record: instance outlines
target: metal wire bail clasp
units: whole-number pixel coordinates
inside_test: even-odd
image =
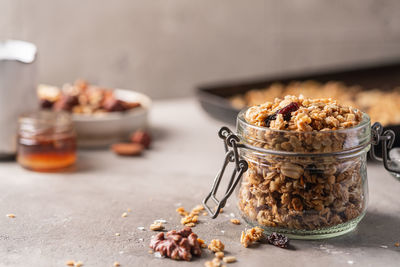
[[[220,138],[224,140],[225,153],[226,151],[224,162],[222,167],[215,178],[211,191],[203,201],[203,204],[208,213],[213,219],[217,217],[221,209],[225,206],[226,202],[239,182],[244,172],[248,169],[248,163],[244,160],[240,160],[238,150],[240,140],[238,136],[233,133],[229,128],[224,126],[220,129],[218,134]],[[226,168],[230,161],[235,163],[235,167],[230,178],[225,194],[221,200],[216,199],[216,195],[217,191]],[[217,206],[215,210],[213,210],[206,204],[210,198]]]
[[[373,147],[371,148],[370,153],[371,158],[379,161],[383,161],[384,166],[386,170],[399,174],[400,174],[400,171],[392,168],[390,165],[391,165],[391,161],[389,153],[394,143],[395,139],[395,133],[391,130],[387,130],[383,133],[383,127],[380,123],[376,122],[377,123],[374,123],[371,129],[372,134],[372,138],[371,143]],[[375,152],[375,146],[378,146],[382,141],[382,157],[378,157]]]

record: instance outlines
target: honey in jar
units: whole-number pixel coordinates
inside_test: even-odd
[[[17,155],[17,160],[20,165],[28,169],[35,171],[56,171],[61,170],[74,164],[76,160],[76,136],[71,117],[68,113],[64,112],[38,111],[24,115],[19,118],[18,140]]]

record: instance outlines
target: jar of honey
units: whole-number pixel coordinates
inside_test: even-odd
[[[19,118],[19,122],[17,148],[17,161],[21,166],[34,171],[59,171],[74,164],[76,160],[76,135],[71,117],[68,113],[64,112],[38,111],[23,115]]]

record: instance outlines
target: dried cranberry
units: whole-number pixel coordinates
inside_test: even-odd
[[[274,232],[267,237],[268,242],[273,245],[282,248],[287,248],[289,245],[289,239],[285,235]]]
[[[291,113],[299,109],[299,105],[295,102],[293,102],[278,111],[277,114],[282,114],[284,118],[285,121],[289,121],[291,118]]]
[[[270,124],[271,120],[275,120],[276,118],[276,113],[275,113],[271,115],[270,115],[265,119],[265,123],[266,127],[270,127]]]
[[[270,115],[264,120],[266,127],[270,127],[270,124],[271,120],[276,120],[277,114],[282,114],[285,121],[290,121],[291,117],[291,113],[299,109],[299,107],[298,103],[294,102],[291,102],[290,104],[277,111],[273,114]]]

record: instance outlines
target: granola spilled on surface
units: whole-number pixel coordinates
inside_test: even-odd
[[[240,240],[240,241],[243,246],[247,248],[247,247],[256,242],[261,240],[263,238],[263,234],[264,230],[262,228],[258,227],[255,227],[242,232]]]
[[[363,113],[350,107],[342,105],[332,99],[307,99],[303,97],[287,96],[282,100],[277,100],[249,108],[244,115],[245,123],[238,123],[238,132],[244,142],[255,147],[276,151],[278,154],[256,153],[251,150],[241,150],[241,155],[249,164],[248,170],[244,173],[239,190],[239,208],[246,220],[264,227],[279,227],[283,229],[315,230],[338,225],[361,217],[366,207],[366,185],[365,181],[366,165],[366,152],[359,154],[349,154],[345,157],[327,154],[331,152],[341,152],[360,145],[366,127],[353,127],[360,124],[364,119]],[[304,155],[286,155],[281,152],[294,152],[307,153]],[[325,156],[314,156],[314,153],[324,153]],[[262,126],[256,128],[251,125]]]
[[[201,205],[196,205],[190,212],[190,213],[185,210],[184,207],[178,207],[176,210],[176,212],[183,216],[181,219],[181,224],[186,225],[184,226],[194,227],[199,222],[198,220],[200,212],[204,210],[204,207]]]
[[[214,252],[223,252],[225,247],[223,243],[218,239],[213,239],[208,246],[208,249]]]

